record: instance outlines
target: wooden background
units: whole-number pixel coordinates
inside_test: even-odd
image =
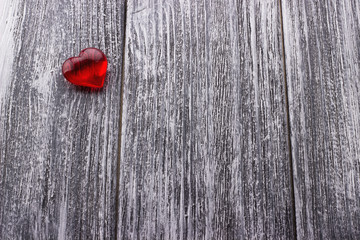
[[[360,2],[356,0],[289,0],[98,0],[0,0],[0,239],[360,239]],[[109,61],[105,87],[99,90],[73,86],[61,75],[61,65],[68,57],[75,56],[85,47],[96,47],[103,50]]]

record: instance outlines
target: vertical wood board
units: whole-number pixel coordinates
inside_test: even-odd
[[[129,0],[127,10],[127,25],[125,49],[125,76],[121,141],[118,239],[247,239],[251,238],[288,239],[294,237],[293,224],[293,208],[291,196],[290,163],[288,152],[286,114],[279,5],[277,0],[255,1],[195,1],[149,0],[143,1]]]
[[[289,88],[289,104],[291,120],[291,128],[292,156],[294,168],[294,177],[297,233],[299,239],[360,239],[360,233],[360,85],[360,4],[358,0],[340,1],[282,1],[283,10],[287,81]]]
[[[124,1],[108,1],[32,0],[30,1],[19,1],[16,10],[6,21],[1,20],[0,30],[4,29],[11,41],[5,42],[1,39],[3,45],[13,51],[11,63],[5,62],[6,69],[0,67],[1,84],[6,82],[6,86],[2,86],[0,123],[0,239],[109,239],[115,237],[116,207],[115,199],[116,185],[116,171],[118,151],[118,136],[120,105],[121,73],[124,26]],[[65,80],[61,73],[62,63],[69,57],[78,55],[81,49],[87,47],[99,47],[107,55],[109,63],[105,86],[102,90],[94,90],[73,86]],[[1,74],[10,69],[6,76]],[[5,1],[6,6],[11,1]]]

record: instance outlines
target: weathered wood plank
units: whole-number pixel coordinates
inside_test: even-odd
[[[0,239],[109,239],[115,237],[116,208],[115,199],[120,101],[121,72],[124,26],[124,1],[99,0],[101,1],[40,0],[20,1],[5,1],[5,4],[13,4],[17,6],[14,16],[15,20],[1,21],[0,29],[11,29],[5,33],[13,40],[6,44],[1,36],[1,43],[13,51],[13,61],[5,65],[10,68],[9,78],[3,76],[5,59],[1,59],[0,73],[2,87],[0,121]],[[80,54],[80,50],[91,46],[101,48],[108,55],[109,64],[104,90],[96,91],[76,87],[66,82],[61,74],[61,65],[66,58]],[[9,19],[14,15],[9,14]]]
[[[130,0],[128,4],[125,52],[125,71],[120,172],[120,189],[118,239],[290,239],[294,237],[290,173],[290,162],[288,154],[286,115],[279,6],[278,0],[232,1],[214,0],[210,1]]]
[[[358,0],[336,1],[313,1],[299,0],[297,1],[282,1],[283,10],[286,63],[291,123],[295,192],[297,230],[299,239],[360,239],[360,233],[360,85],[360,4]]]

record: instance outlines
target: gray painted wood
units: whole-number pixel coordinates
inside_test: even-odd
[[[125,54],[125,72],[121,143],[119,216],[118,239],[294,239],[289,156],[288,152],[286,114],[279,5],[277,0],[234,1],[230,0],[195,1],[148,0],[128,0]]]
[[[110,239],[115,237],[116,215],[115,198],[120,100],[121,73],[124,26],[124,2],[107,0],[93,1],[47,0],[15,1],[3,0],[0,12],[7,13],[0,17],[1,42],[2,48],[0,63],[1,94],[0,125],[0,239]],[[97,91],[76,87],[67,82],[61,74],[61,65],[66,58],[79,55],[80,50],[91,46],[101,48],[108,55],[109,66],[104,89]]]
[[[360,77],[360,4],[355,0],[318,3],[303,0],[282,2],[291,138],[293,173],[290,164],[281,37],[279,2],[275,0],[256,1],[226,0],[192,1],[152,0],[128,0],[122,128],[119,124],[121,107],[121,78],[125,1],[54,1],[2,0],[0,6],[0,239],[114,239],[157,239],[235,239],[294,238],[293,207],[296,207],[296,232],[299,239],[356,239],[360,237],[360,107],[359,81]],[[109,58],[109,69],[104,90],[96,91],[75,87],[65,81],[60,73],[62,61],[89,46],[102,48]],[[121,138],[120,163],[118,159],[119,130]],[[294,178],[294,199],[292,199],[291,172]]]
[[[297,231],[298,239],[360,239],[360,233],[360,91],[360,4],[359,0],[335,1],[300,1],[283,1],[283,11],[286,61],[291,123],[291,138],[293,153],[296,213]]]

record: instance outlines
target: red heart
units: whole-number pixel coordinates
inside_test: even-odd
[[[81,51],[78,57],[72,57],[66,60],[63,64],[62,68],[62,72],[65,78],[70,82],[76,85],[97,88],[102,88],[104,83],[106,73],[107,65],[107,59],[105,55],[101,50],[94,48],[86,48]]]

